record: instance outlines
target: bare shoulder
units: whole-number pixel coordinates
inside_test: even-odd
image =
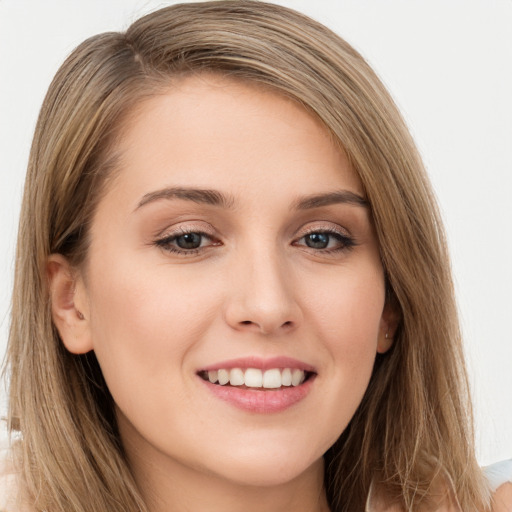
[[[18,478],[17,474],[9,472],[0,473],[0,512],[33,512],[33,507],[28,504],[27,502],[20,498],[18,491]]]
[[[492,512],[512,512],[512,482],[506,482],[498,487],[493,497],[493,501]]]
[[[17,471],[13,462],[13,453],[11,447],[7,442],[3,441],[0,447],[0,512],[33,512],[33,508],[21,500],[19,494],[19,472]]]
[[[489,483],[490,488],[493,493],[492,502],[492,512],[512,512],[512,459],[508,459],[491,465],[484,468],[484,473]]]
[[[9,474],[0,474],[0,512],[6,512],[10,511],[14,503],[15,487],[15,475]]]

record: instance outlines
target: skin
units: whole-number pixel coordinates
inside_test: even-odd
[[[493,512],[509,512],[512,508],[512,482],[508,482],[500,486],[497,490],[493,498]]]
[[[90,252],[84,269],[71,269],[63,256],[53,254],[48,263],[54,320],[67,348],[76,354],[94,350],[116,404],[121,436],[134,474],[151,511],[237,511],[328,510],[323,489],[323,454],[340,435],[352,417],[368,385],[376,353],[389,349],[396,324],[395,315],[386,304],[383,269],[368,207],[344,202],[297,210],[297,201],[311,195],[345,191],[364,197],[362,185],[343,152],[335,146],[321,124],[293,101],[267,90],[213,76],[183,78],[166,93],[146,101],[125,127],[118,149],[122,156],[119,172],[99,204],[91,228]],[[306,398],[281,412],[265,414],[242,410],[213,396],[196,372],[203,367],[234,358],[288,356],[313,366],[317,375]],[[211,205],[180,198],[157,198],[153,193],[169,187],[213,189],[228,197],[228,205]],[[172,252],[181,230],[207,233],[197,251],[185,254]],[[311,234],[329,231],[327,248],[309,247]],[[166,247],[156,242],[168,238]]]

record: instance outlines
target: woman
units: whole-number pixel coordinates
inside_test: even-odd
[[[320,25],[292,11],[267,4],[242,1],[184,5],[163,9],[134,23],[125,34],[107,33],[84,42],[58,71],[42,109],[31,154],[20,227],[9,352],[11,375],[9,426],[23,437],[13,448],[13,464],[20,477],[8,485],[30,510],[284,510],[488,510],[505,505],[510,486],[502,483],[492,506],[487,483],[474,459],[466,381],[444,237],[432,194],[414,145],[390,97],[366,63],[350,46]]]

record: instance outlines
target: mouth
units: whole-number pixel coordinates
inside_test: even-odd
[[[300,386],[312,378],[316,373],[298,368],[287,367],[285,368],[271,368],[264,370],[257,368],[237,368],[222,368],[211,370],[203,370],[198,373],[199,377],[212,384],[220,386],[233,387],[240,389],[265,390],[276,390],[296,387]]]
[[[284,356],[280,357],[264,358],[250,356],[224,361],[199,369],[197,376],[204,385],[206,390],[219,399],[243,411],[255,414],[273,414],[283,412],[290,408],[295,409],[309,394],[316,380],[317,374],[316,368],[294,358]]]

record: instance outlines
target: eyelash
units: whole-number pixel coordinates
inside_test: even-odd
[[[199,230],[189,229],[181,229],[177,232],[157,240],[153,243],[162,249],[171,253],[187,256],[192,256],[204,251],[207,247],[222,245],[209,234]],[[351,237],[336,230],[328,228],[316,228],[308,231],[292,243],[298,245],[310,250],[324,254],[335,254],[341,252],[350,250],[357,245],[355,240]],[[322,235],[327,235],[334,238],[339,242],[340,246],[332,248],[316,248],[310,247],[305,244],[298,244],[299,241],[313,234]],[[172,245],[177,239],[187,235],[198,235],[201,239],[201,244],[204,238],[213,242],[205,247],[200,246],[196,248],[186,249]]]
[[[213,243],[207,247],[214,245],[220,245],[220,242],[215,241],[211,235],[202,231],[193,229],[188,230],[186,229],[181,229],[177,232],[155,241],[155,245],[169,252],[182,255],[189,256],[197,254],[206,248],[205,247],[201,247],[189,249],[183,249],[171,244],[179,238],[188,235],[199,235],[203,239],[207,239],[213,241]]]
[[[307,246],[304,244],[298,244],[312,250],[315,252],[320,252],[323,254],[334,254],[350,250],[357,245],[354,238],[331,228],[313,228],[304,233],[294,244],[308,236],[313,234],[324,235],[335,238],[341,246],[332,248],[323,248],[317,249]]]

